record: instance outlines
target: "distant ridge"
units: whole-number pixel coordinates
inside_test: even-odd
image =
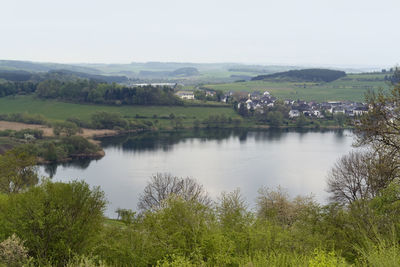
[[[5,60],[0,60],[0,70],[4,70],[15,71],[15,70],[32,72],[47,72],[51,70],[67,70],[71,71],[88,73],[93,74],[100,74],[101,72],[94,68],[87,67],[68,64],[50,63],[33,62],[29,61]]]
[[[314,69],[291,70],[289,71],[265,75],[259,75],[251,79],[254,80],[271,80],[278,81],[276,80],[288,81],[311,82],[330,82],[338,79],[347,75],[344,71],[325,69],[312,68]]]

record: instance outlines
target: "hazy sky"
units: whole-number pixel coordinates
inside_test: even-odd
[[[399,24],[400,0],[248,0],[244,1],[228,0],[129,0],[0,0],[0,59],[10,59],[74,63],[81,62],[128,63],[132,61],[225,62],[259,63],[268,64],[295,64],[392,66],[400,62],[400,35]]]

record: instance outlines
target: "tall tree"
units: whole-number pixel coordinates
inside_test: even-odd
[[[170,174],[164,174],[158,173],[152,176],[149,182],[145,188],[139,200],[138,206],[140,210],[144,211],[149,210],[156,210],[162,207],[164,201],[172,195],[180,196],[187,201],[196,201],[205,205],[209,205],[212,201],[204,189],[202,185],[198,184],[194,179],[188,178],[181,178],[174,176]]]
[[[38,183],[38,177],[35,165],[36,165],[36,158],[32,155],[23,149],[19,148],[8,151],[3,155],[0,155],[0,192],[8,194],[13,193],[17,193],[22,191],[29,187],[34,185]]]

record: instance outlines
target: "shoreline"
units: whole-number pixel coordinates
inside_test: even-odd
[[[186,127],[175,129],[173,127],[159,128],[153,127],[149,129],[120,130],[100,129],[88,129],[84,128],[82,133],[77,135],[84,137],[92,143],[97,145],[100,149],[94,153],[70,155],[68,157],[61,160],[53,161],[49,161],[42,158],[38,157],[37,162],[38,165],[57,164],[71,162],[78,159],[89,159],[93,160],[100,159],[106,155],[99,139],[111,137],[116,137],[135,133],[139,134],[147,132],[157,133],[158,132],[174,132],[183,131],[210,130],[222,129],[220,130],[246,130],[253,131],[282,130],[314,130],[318,131],[331,130],[339,130],[354,129],[354,127],[326,126],[314,127],[306,126],[301,128],[294,126],[288,126],[272,127],[268,125],[261,125],[229,126],[223,125],[219,127]],[[45,134],[45,138],[52,138],[54,135],[49,127],[45,125],[29,124],[16,122],[0,121],[0,130],[8,130],[7,126],[12,126],[10,130],[33,129],[44,129]],[[0,148],[4,148],[4,152],[15,147],[4,143]],[[11,141],[14,138],[9,137]],[[19,143],[23,145],[23,142]]]

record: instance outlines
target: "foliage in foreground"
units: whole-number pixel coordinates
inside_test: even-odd
[[[177,189],[165,197],[160,197],[156,208],[148,208],[139,213],[120,209],[121,221],[112,221],[103,217],[106,200],[103,193],[97,188],[91,189],[83,182],[62,183],[45,180],[39,185],[14,193],[0,196],[0,244],[0,258],[2,263],[25,261],[30,264],[61,266],[349,266],[377,266],[383,262],[388,266],[397,266],[400,262],[399,236],[400,204],[400,182],[396,180],[370,200],[359,200],[346,205],[331,204],[324,206],[319,205],[310,197],[290,198],[283,189],[272,190],[265,188],[259,190],[256,212],[249,209],[239,190],[228,193],[224,191],[216,202],[200,201],[196,196],[206,191],[192,179],[189,184],[197,190],[181,191],[182,180],[166,175],[159,175],[159,180],[151,180],[149,185],[160,184],[160,177],[169,178],[157,189],[167,188],[173,183]],[[9,255],[17,256],[17,251],[21,257],[14,258]],[[155,192],[144,191],[148,195]]]
[[[44,181],[41,185],[31,188],[25,192],[4,196],[0,204],[0,221],[1,225],[0,236],[2,240],[6,239],[14,234],[24,241],[24,246],[28,249],[29,256],[33,257],[37,263],[42,264],[51,263],[55,265],[62,265],[66,264],[72,255],[81,255],[87,253],[93,246],[96,242],[96,238],[101,230],[103,221],[103,214],[105,206],[105,202],[104,193],[97,188],[90,189],[88,185],[83,182],[79,182],[75,181],[67,184],[56,182]]]

